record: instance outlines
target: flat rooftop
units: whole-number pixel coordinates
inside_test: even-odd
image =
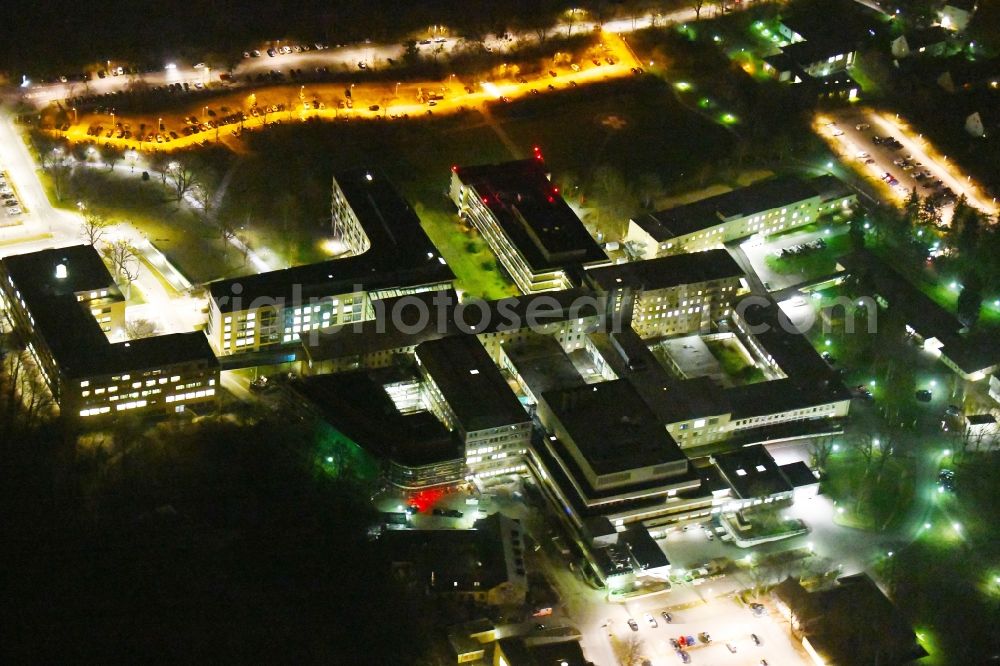
[[[479,340],[472,335],[458,335],[421,343],[416,348],[416,358],[436,384],[445,400],[466,432],[517,425],[531,421],[527,413]]]
[[[262,306],[276,299],[282,299],[289,304],[362,289],[369,290],[399,286],[414,286],[451,281],[454,275],[424,231],[416,214],[383,174],[375,170],[359,168],[336,173],[334,177],[372,245],[364,254],[285,269],[213,282],[209,284],[210,293],[223,313],[248,308],[255,299]]]
[[[531,268],[539,272],[563,267],[567,265],[606,261],[607,257],[549,179],[542,160],[528,159],[497,164],[455,167],[454,172],[463,184],[474,189],[496,218],[504,232],[523,255]]]
[[[644,467],[688,460],[676,443],[630,383],[620,379],[570,389],[550,391],[543,394],[544,400],[595,474],[602,475]]]
[[[56,363],[67,377],[74,378],[134,371],[185,362],[203,361],[213,365],[218,363],[204,334],[200,332],[168,334],[112,344],[89,309],[122,300],[121,293],[96,250],[91,245],[78,245],[6,257],[0,261],[18,291],[34,321],[35,330],[45,341]],[[107,297],[85,302],[77,301],[78,292],[97,292],[108,291]],[[56,277],[59,265],[65,267],[65,277]]]
[[[294,384],[295,391],[311,402],[323,419],[353,441],[377,457],[391,459],[406,466],[415,467],[464,458],[464,450],[459,440],[430,412],[423,411],[410,414],[401,414],[383,387],[387,384],[419,380],[415,372],[397,368],[366,372],[356,372],[307,377]]]
[[[877,256],[865,249],[842,258],[844,265],[851,271],[867,271],[873,280],[877,293],[884,298],[894,307],[899,307],[908,324],[923,338],[936,338],[943,346],[941,352],[963,371],[971,374],[1000,363],[1000,328],[980,322],[974,330],[967,332],[954,314],[943,308]]]
[[[744,272],[725,249],[717,249],[701,252],[675,255],[590,269],[586,273],[588,280],[597,287],[605,291],[627,287],[648,290],[676,287],[682,285],[725,279],[744,277]]]
[[[793,491],[793,486],[783,474],[771,455],[763,446],[751,446],[724,453],[712,455],[712,461],[720,471],[727,482],[741,499],[747,499],[770,496],[779,493]]]
[[[793,176],[779,176],[722,194],[636,218],[634,221],[658,241],[668,240],[711,228],[728,220],[786,206],[814,197],[830,190],[829,176],[808,180]]]
[[[536,397],[553,390],[579,387],[586,384],[571,360],[554,336],[533,333],[515,342],[504,345],[503,351],[522,380]]]
[[[314,361],[342,358],[413,346],[425,341],[461,334],[485,334],[526,329],[533,322],[539,326],[575,318],[591,317],[606,312],[605,298],[579,289],[570,289],[500,299],[493,301],[472,301],[483,306],[472,305],[467,301],[460,304],[453,290],[426,292],[380,301],[386,312],[391,313],[399,305],[396,321],[391,317],[382,317],[347,326],[300,334],[307,357]],[[430,317],[421,317],[417,302],[423,304]],[[435,299],[447,300],[448,305],[438,308]]]

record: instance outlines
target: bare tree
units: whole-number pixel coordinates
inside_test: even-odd
[[[833,437],[818,437],[813,439],[809,444],[809,450],[812,464],[817,470],[824,471],[827,463],[834,449],[835,443]]]
[[[111,224],[103,215],[95,211],[85,209],[83,213],[83,217],[80,234],[82,239],[91,245],[96,247],[103,238],[107,229]]]
[[[696,21],[700,19],[700,13],[705,3],[705,0],[689,0],[694,9],[696,13]]]
[[[155,334],[155,327],[154,323],[146,319],[136,319],[127,321],[124,326],[124,332],[127,338],[131,340],[150,337]]]
[[[13,434],[22,429],[30,429],[36,426],[47,417],[55,414],[55,401],[49,389],[38,372],[34,368],[28,352],[22,351],[12,351],[3,356],[0,365],[0,406],[3,416],[0,420],[0,435],[6,433]]]
[[[105,145],[101,150],[102,159],[110,171],[114,170],[115,164],[123,158],[124,154],[122,150],[112,145]]]
[[[198,182],[197,173],[191,164],[184,160],[174,160],[167,165],[165,171],[167,181],[171,184],[177,201],[180,202],[184,197],[195,185]]]
[[[641,663],[643,656],[644,641],[636,632],[631,632],[621,645],[621,662],[622,666],[637,666]]]
[[[125,296],[127,300],[130,296],[131,285],[139,276],[140,262],[138,252],[127,239],[119,239],[104,245],[104,255],[121,282],[125,287]]]

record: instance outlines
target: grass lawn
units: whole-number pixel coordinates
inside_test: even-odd
[[[204,282],[227,276],[240,274],[242,261],[233,250],[226,253],[218,233],[192,212],[178,205],[171,199],[158,179],[143,181],[120,166],[113,174],[105,169],[89,168],[76,169],[69,183],[69,193],[59,202],[53,197],[51,184],[46,173],[39,172],[55,206],[75,210],[76,201],[83,200],[93,209],[98,210],[112,222],[128,221],[159,247],[172,263],[194,283]]]
[[[915,542],[880,564],[879,573],[888,581],[896,603],[907,612],[918,630],[926,636],[924,646],[931,654],[928,664],[961,664],[984,663],[983,656],[995,654],[1000,650],[1000,635],[995,626],[1000,600],[1000,544],[996,538],[996,525],[1000,515],[1000,486],[995,480],[1000,472],[1000,462],[995,453],[970,455],[954,465],[956,476],[956,495],[942,495]]]
[[[957,311],[957,300],[961,290],[959,278],[936,280],[923,266],[915,267],[910,264],[903,264],[892,254],[894,250],[886,245],[878,245],[872,249],[879,257],[899,272],[913,285],[947,311],[953,314]],[[984,325],[1000,327],[1000,297],[984,292],[984,299],[980,314],[979,325]]]
[[[497,109],[493,114],[513,141],[529,150],[534,145],[540,146],[556,181],[567,172],[583,180],[598,166],[607,165],[616,169],[630,182],[645,174],[657,174],[666,185],[675,180],[691,177],[703,165],[725,158],[733,143],[733,137],[719,126],[686,109],[678,102],[665,82],[651,75],[535,97]]]
[[[810,279],[835,273],[837,260],[842,256],[850,252],[850,242],[847,234],[838,234],[825,237],[826,247],[822,249],[808,250],[798,255],[781,257],[770,255],[765,259],[768,267],[782,275],[799,274],[804,279]]]
[[[725,340],[706,340],[705,344],[719,362],[724,372],[738,385],[745,385],[765,381],[765,377],[762,371],[754,365],[748,362],[742,353],[733,347],[733,343]]]
[[[867,529],[884,529],[900,518],[913,500],[915,491],[913,463],[910,458],[896,457],[887,461],[880,480],[876,480],[875,470],[865,477],[865,462],[860,455],[849,452],[832,455],[827,464],[827,475],[823,482],[823,492],[831,497],[844,511],[840,519],[846,524]]]

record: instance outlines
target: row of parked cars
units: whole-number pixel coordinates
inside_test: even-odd
[[[894,137],[890,136],[886,137],[882,137],[875,135],[877,136],[873,136],[872,141],[874,144],[884,146],[892,150],[899,150],[903,148],[902,144]]]
[[[820,238],[810,242],[798,244],[780,249],[775,252],[777,256],[782,257],[794,256],[826,248],[827,244],[824,239]]]
[[[152,86],[142,89],[117,90],[99,94],[78,95],[63,99],[63,107],[68,108],[75,108],[81,113],[88,111],[99,111],[105,108],[119,108],[123,110],[127,110],[132,107],[134,102],[152,100],[154,105],[161,100],[186,96],[195,96],[207,94],[204,84],[200,83],[179,82],[156,86]]]
[[[23,210],[18,199],[16,194],[11,186],[7,181],[5,172],[0,174],[0,199],[3,203],[3,207],[8,217],[13,217],[22,214]]]
[[[289,45],[268,48],[265,52],[270,57],[286,54],[306,52],[313,50],[319,51],[329,48],[327,45],[319,42],[313,44]],[[262,56],[262,52],[257,49],[242,52],[243,59],[258,58]]]

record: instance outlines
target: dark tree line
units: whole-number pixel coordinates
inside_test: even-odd
[[[209,421],[201,425],[166,423],[148,432],[136,422],[121,422],[104,438],[91,435],[79,443],[54,426],[36,424],[0,434],[0,588],[0,621],[6,629],[0,652],[6,662],[107,663],[125,661],[216,663],[414,663],[427,649],[431,615],[396,587],[375,544],[365,538],[371,517],[367,489],[352,479],[332,478],[315,465],[313,427],[274,420],[243,426]]]

